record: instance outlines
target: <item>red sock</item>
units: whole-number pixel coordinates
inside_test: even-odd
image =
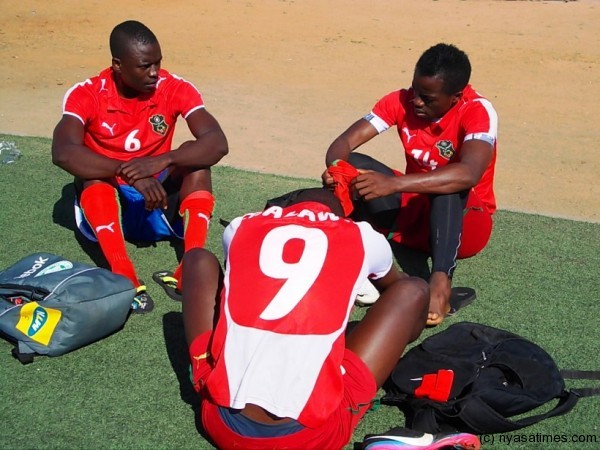
[[[80,204],[86,219],[93,229],[101,249],[113,272],[124,276],[131,280],[136,288],[140,285],[133,265],[127,253],[120,220],[120,206],[115,188],[105,183],[96,183],[83,190],[80,200]]]
[[[198,393],[204,384],[206,378],[211,371],[211,367],[208,361],[210,357],[209,350],[209,345],[212,334],[212,330],[208,330],[196,337],[190,345],[189,348],[191,379],[194,387]]]
[[[195,191],[185,197],[180,206],[179,213],[183,219],[184,229],[184,253],[194,248],[203,248],[207,238],[209,223],[214,207],[215,201],[213,195],[207,191]],[[182,291],[182,281],[181,277],[182,267],[181,262],[175,271],[174,276],[178,281],[178,289]]]

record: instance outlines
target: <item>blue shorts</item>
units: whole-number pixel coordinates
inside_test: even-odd
[[[183,239],[183,222],[178,213],[178,192],[169,193],[167,188],[169,196],[167,210],[157,209],[150,211],[146,211],[144,198],[139,191],[128,185],[119,185],[118,189],[121,206],[121,224],[125,240],[136,242],[153,242],[175,238]],[[74,202],[74,214],[77,227],[85,237],[93,242],[97,242],[93,229],[88,223],[79,204],[78,194]],[[166,184],[170,181],[165,170],[158,178],[162,181],[166,178]]]

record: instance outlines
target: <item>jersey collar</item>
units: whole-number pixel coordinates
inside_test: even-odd
[[[119,95],[111,66],[100,73],[100,78],[106,80],[105,84],[106,88],[107,108],[108,111],[120,111],[128,113],[131,111],[127,106],[128,101],[124,99]],[[157,95],[160,95],[157,89],[154,93],[141,96],[135,99],[144,105],[141,109],[148,107],[153,107],[158,104]]]
[[[436,122],[431,123],[431,129],[437,129],[441,131],[446,129],[460,109],[472,98],[473,90],[469,84],[463,89],[463,93],[459,101],[441,118]]]

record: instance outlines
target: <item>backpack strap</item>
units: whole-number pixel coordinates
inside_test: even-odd
[[[574,388],[569,390],[579,397],[587,397],[600,395],[600,388]]]
[[[569,379],[600,380],[600,371],[576,370],[561,370],[560,373],[564,378]],[[600,395],[600,387],[593,388],[574,388],[569,390],[579,397],[586,397]]]
[[[483,433],[490,433],[514,431],[534,424],[542,420],[552,417],[559,416],[568,412],[574,407],[580,397],[573,392],[567,391],[563,391],[559,398],[558,404],[552,409],[545,413],[527,417],[514,421],[499,414],[477,396],[471,397],[464,405],[458,415],[466,424],[474,430]]]
[[[560,370],[560,373],[564,378],[573,379],[600,380],[600,371],[588,370],[572,370],[566,369],[568,370]]]

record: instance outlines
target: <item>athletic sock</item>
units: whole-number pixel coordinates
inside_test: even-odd
[[[193,386],[198,393],[204,384],[204,380],[211,371],[211,367],[208,363],[207,359],[209,358],[209,345],[212,334],[212,330],[209,330],[197,336],[189,346],[190,366],[190,376]]]
[[[133,265],[127,253],[120,220],[120,206],[116,189],[105,183],[96,183],[83,190],[80,199],[80,205],[86,219],[91,226],[98,241],[99,245],[113,272],[124,276],[131,280],[136,288],[140,285]]]
[[[185,197],[180,206],[179,214],[183,218],[184,230],[184,253],[194,248],[203,248],[206,241],[210,221],[214,208],[215,200],[212,194],[207,191],[195,191]],[[180,263],[174,272],[174,276],[178,281],[178,290],[182,291],[182,264]]]

